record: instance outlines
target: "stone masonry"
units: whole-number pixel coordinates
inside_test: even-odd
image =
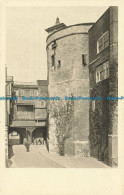
[[[118,101],[111,101],[107,100],[107,96],[114,97],[118,95],[118,17],[118,12],[117,7],[110,7],[97,21],[96,23],[86,23],[67,26],[63,23],[60,23],[58,17],[54,26],[47,29],[48,35],[46,43],[48,72],[48,92],[50,97],[60,97],[61,101],[56,102],[56,104],[50,101],[49,108],[49,128],[50,152],[54,152],[59,153],[58,131],[62,131],[60,134],[63,134],[63,130],[59,129],[58,124],[60,124],[61,119],[68,111],[67,100],[65,100],[65,96],[73,98],[76,97],[102,97],[104,100],[87,101],[89,100],[73,100],[72,125],[70,132],[71,136],[67,138],[64,144],[64,154],[69,156],[74,155],[92,156],[106,163],[111,166],[117,166],[118,162]],[[58,106],[61,102],[62,108],[61,110]],[[53,115],[53,107],[54,107],[56,111]],[[68,118],[68,116],[64,118]]]
[[[88,31],[92,24],[81,24],[72,26],[68,26],[68,27],[52,33],[48,36],[47,41],[47,51],[48,73],[49,87],[48,89],[50,98],[51,97],[59,96],[64,103],[66,100],[64,100],[65,96],[71,97],[72,96],[76,97],[83,96],[89,96],[89,77],[88,60],[89,56],[88,51]],[[88,148],[89,124],[89,101],[76,100],[78,101],[74,101],[73,124],[72,133],[70,138],[66,141],[65,146],[65,154],[70,155],[75,155],[81,153],[83,154],[84,148]],[[49,127],[50,143],[50,151],[57,151],[57,143],[55,133],[55,126],[53,118],[49,117]],[[52,56],[54,56],[54,66],[52,63]],[[82,59],[85,55],[85,61]],[[54,30],[57,28],[54,26]]]

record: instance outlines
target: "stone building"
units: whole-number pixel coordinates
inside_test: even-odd
[[[117,152],[117,130],[118,108],[118,101],[107,100],[107,96],[114,97],[118,95],[118,52],[117,48],[118,40],[118,31],[117,27],[118,18],[117,7],[110,7],[98,20],[96,23],[86,23],[67,26],[63,23],[60,23],[58,17],[55,24],[55,25],[47,29],[48,35],[46,43],[48,71],[48,88],[49,96],[58,96],[61,98],[61,102],[50,102],[49,109],[49,127],[50,149],[51,152],[59,152],[58,132],[60,120],[59,120],[62,116],[58,105],[62,105],[65,113],[68,106],[64,96],[70,97],[74,100],[74,97],[102,97],[102,100],[77,100],[73,101],[73,116],[71,132],[71,136],[67,138],[64,144],[64,154],[71,155],[78,155],[76,154],[88,155],[90,150],[90,155],[112,166],[117,166],[117,161],[118,157]],[[57,113],[52,114],[53,110],[53,106]],[[62,137],[63,131],[60,127],[61,135]]]
[[[103,100],[94,100],[90,102],[89,118],[90,130],[90,152],[92,156],[96,158],[105,162],[111,166],[116,166],[118,157],[117,151],[118,151],[118,121],[118,100],[107,100],[107,96],[113,97],[117,97],[118,93],[118,7],[110,7],[98,20],[89,30],[89,68],[90,90],[90,96],[95,97],[99,97],[99,96],[103,97]]]
[[[49,82],[48,86],[49,96],[53,97],[57,96],[61,98],[61,103],[59,100],[57,105],[54,106],[58,109],[59,104],[66,105],[67,100],[65,100],[65,96],[70,97],[89,96],[89,70],[88,66],[89,60],[89,39],[88,32],[91,27],[94,23],[86,23],[78,24],[70,26],[66,26],[65,24],[59,22],[59,19],[57,18],[55,25],[45,30],[48,32],[47,43],[47,52],[48,74],[48,82]],[[66,140],[65,145],[65,149],[64,153],[68,155],[75,155],[81,153],[88,153],[88,147],[89,125],[89,102],[85,100],[83,101],[77,100],[72,102],[74,103],[72,126],[71,132],[71,136]],[[51,108],[54,102],[50,102],[49,124],[50,152],[58,152],[58,148],[59,146],[56,132],[58,130],[55,123],[56,117],[51,115]]]
[[[47,81],[42,80],[38,80],[37,83],[25,82],[14,82],[13,85],[13,96],[17,98],[17,100],[13,101],[13,105],[12,106],[10,123],[9,128],[10,140],[10,144],[21,144],[23,143],[23,139],[28,135],[26,134],[30,135],[32,141],[38,138],[42,138],[46,139],[47,137],[47,105],[46,101],[38,99],[38,97],[42,97],[47,96]],[[19,138],[18,140],[14,141],[15,136],[18,136]]]

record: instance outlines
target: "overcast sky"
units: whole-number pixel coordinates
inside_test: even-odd
[[[60,21],[68,25],[76,24],[80,23],[89,22],[96,22],[99,17],[106,11],[108,7],[8,7],[6,13],[6,62],[8,69],[8,75],[13,76],[15,81],[25,81],[25,82],[29,81],[34,82],[37,80],[43,80],[47,78],[47,69],[46,46],[46,42],[47,32],[44,30],[49,27],[54,25],[57,17],[59,17]]]

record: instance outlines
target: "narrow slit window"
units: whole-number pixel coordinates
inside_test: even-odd
[[[55,56],[53,54],[51,57],[52,63],[52,67],[55,66]]]
[[[61,66],[61,60],[59,60],[58,63],[58,68],[62,67]]]
[[[57,44],[55,40],[52,45],[52,49],[55,50],[57,46]]]
[[[87,65],[87,58],[86,60],[87,55],[86,54],[82,54],[82,65],[85,66]]]

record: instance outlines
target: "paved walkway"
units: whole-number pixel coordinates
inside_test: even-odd
[[[13,148],[13,155],[10,159],[12,163],[11,169],[12,168],[62,168],[62,166],[48,159],[42,155],[40,154],[39,150],[35,147],[31,146],[29,152],[26,152],[26,147],[25,149],[24,145],[15,145],[11,148]]]
[[[100,161],[97,160],[97,159],[90,157],[74,156],[69,157],[65,156],[61,156],[54,154],[49,154],[47,150],[41,145],[37,145],[39,146],[33,146],[38,148],[36,149],[39,150],[39,151],[42,155],[48,159],[49,159],[57,163],[66,168],[110,168],[110,167]]]
[[[31,145],[30,150],[30,152],[26,152],[26,150],[24,146],[22,145],[15,145],[12,147],[13,151],[13,155],[10,159],[12,163],[12,168],[65,168],[63,167],[68,168],[111,168],[94,158],[88,157],[75,156],[71,157],[61,156],[54,154],[49,154],[45,146],[41,145]]]

